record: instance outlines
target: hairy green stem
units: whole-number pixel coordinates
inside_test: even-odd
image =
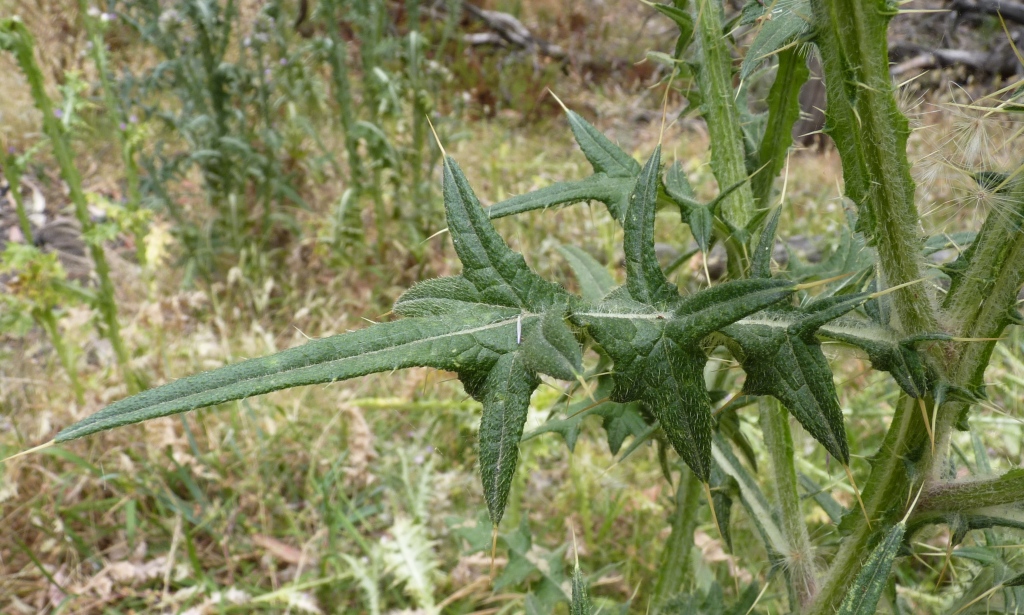
[[[711,168],[721,190],[747,179],[743,134],[740,117],[736,104],[732,73],[733,60],[723,29],[721,0],[696,0],[693,5],[695,28],[695,44],[698,55],[695,75],[702,98],[701,110],[707,124],[711,142]],[[743,184],[725,199],[720,207],[723,218],[735,228],[744,228],[753,215],[754,197],[749,184]],[[730,268],[734,259],[730,257]]]
[[[1007,200],[992,209],[974,242],[957,263],[964,262],[963,268],[953,274],[953,280],[943,306],[951,321],[958,327],[957,336],[983,341],[961,341],[954,347],[955,383],[968,386],[980,386],[993,349],[997,339],[1010,321],[1010,311],[1015,305],[1018,292],[1024,282],[1024,179],[1018,179],[994,197]]]
[[[906,462],[925,458],[930,445],[917,400],[904,394],[900,398],[891,424],[880,449],[873,461],[871,473],[861,496],[870,521],[870,527],[863,515],[851,510],[842,522],[849,529],[824,578],[819,592],[807,611],[808,615],[833,615],[844,597],[852,579],[856,576],[873,545],[872,540],[879,530],[883,530],[899,519],[910,499],[911,484]]]
[[[888,63],[886,30],[893,11],[887,0],[811,0],[817,45],[821,52],[828,101],[825,132],[831,136],[841,154],[846,194],[858,207],[858,228],[876,245],[885,285],[894,286],[923,279],[920,257],[921,238],[914,199],[915,185],[909,171],[906,144],[909,133],[907,118],[897,109]],[[896,320],[893,324],[907,334],[938,331],[938,322],[927,285],[915,284],[894,292],[890,299]]]
[[[671,534],[662,551],[658,574],[654,590],[653,601],[655,605],[660,605],[684,589],[683,585],[690,575],[690,552],[694,544],[694,532],[697,526],[698,515],[701,505],[702,484],[699,479],[689,468],[684,466],[681,472],[675,499],[675,507],[671,519]]]
[[[984,374],[998,339],[1011,321],[1011,312],[1015,307],[1018,293],[1024,281],[1024,180],[1019,179],[1000,192],[1007,200],[1008,211],[1000,208],[991,211],[974,242],[957,263],[964,263],[954,275],[943,308],[960,338],[967,341],[956,342],[949,351],[949,379],[954,384],[971,389],[983,387]],[[946,453],[951,435],[967,406],[962,403],[948,403],[939,408],[935,428],[937,453]],[[935,462],[931,478],[939,478],[936,474],[943,464]]]
[[[780,515],[781,528],[791,549],[790,553],[782,554],[785,560],[787,577],[790,588],[791,610],[798,613],[811,601],[817,592],[818,574],[813,551],[803,513],[798,490],[798,481],[794,464],[794,448],[788,414],[781,404],[773,398],[761,397],[759,401],[760,424],[770,463],[771,476]]]
[[[971,479],[941,482],[930,486],[922,494],[914,516],[922,516],[937,512],[952,512],[970,510],[1020,502],[1024,493],[1024,471],[1014,470],[996,478],[986,479]]]

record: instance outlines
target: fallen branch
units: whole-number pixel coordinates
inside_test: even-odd
[[[563,60],[567,58],[567,52],[560,46],[536,37],[515,17],[507,13],[482,9],[468,2],[463,2],[463,10],[485,24],[493,32],[466,35],[465,40],[471,44],[507,44],[536,52],[554,59]]]
[[[1018,2],[1011,0],[953,0],[951,8],[961,14],[974,13],[980,13],[994,15],[1001,15],[1005,20],[1015,22],[1019,24],[1024,24],[1024,3]]]
[[[911,72],[956,66],[965,66],[976,72],[1008,77],[1016,74],[1019,68],[1015,56],[1002,46],[989,52],[954,49],[934,49],[912,44],[897,44],[890,49],[890,58],[894,62],[889,71],[895,77],[901,77]]]

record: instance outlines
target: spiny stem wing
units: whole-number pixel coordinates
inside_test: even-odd
[[[252,359],[204,373],[193,375],[114,403],[103,410],[61,431],[55,439],[58,443],[109,429],[296,386],[337,381],[364,375],[415,366],[428,366],[455,371],[465,370],[473,364],[484,366],[497,360],[500,353],[514,351],[517,310],[491,307],[472,314],[462,314],[458,319],[414,318],[375,325],[367,329],[321,339],[267,357]]]
[[[660,155],[661,149],[659,145],[641,171],[629,200],[629,205],[624,223],[624,247],[627,279],[626,286],[631,296],[637,301],[652,305],[669,303],[678,300],[679,295],[676,287],[668,282],[657,259],[654,248],[654,235],[655,213],[659,183]]]
[[[514,352],[503,355],[494,365],[483,384],[482,399],[483,409],[479,437],[481,476],[490,517],[493,524],[498,525],[503,515],[518,460],[520,442],[528,412],[530,398],[539,381],[534,373],[526,367],[522,353]]]

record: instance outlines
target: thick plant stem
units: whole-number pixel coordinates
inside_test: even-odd
[[[759,401],[760,423],[771,466],[771,474],[780,514],[781,527],[792,552],[784,554],[785,568],[790,588],[791,612],[800,612],[813,598],[817,592],[817,568],[814,561],[813,551],[803,514],[798,489],[798,481],[794,464],[794,447],[789,422],[789,414],[775,398],[762,397]]]
[[[660,605],[684,589],[683,584],[690,574],[690,552],[694,544],[694,532],[696,528],[701,502],[702,483],[688,467],[683,467],[675,499],[675,509],[671,518],[671,534],[662,552],[658,576],[656,582],[653,599],[654,605]]]
[[[1024,213],[1024,180],[1019,179],[1000,192],[1008,199],[1009,212],[998,209],[991,211],[976,239],[957,263],[963,263],[962,269],[955,273],[943,307],[960,337],[967,340],[955,343],[950,352],[948,376],[951,383],[970,389],[978,389],[984,385],[983,377],[997,340],[1011,321],[1019,290],[1024,283],[1024,224],[1021,217]],[[948,450],[948,443],[960,417],[968,409],[964,403],[947,403],[938,409],[935,429],[937,454],[944,455]],[[936,474],[942,463],[934,463],[931,478],[939,478]]]
[[[725,189],[747,179],[743,133],[733,87],[732,66],[733,61],[723,30],[721,0],[696,0],[693,5],[695,28],[695,43],[698,54],[696,77],[702,98],[701,110],[707,124],[711,142],[711,167],[720,189]],[[721,214],[726,222],[737,228],[744,228],[753,215],[753,195],[749,183],[744,183],[721,203]]]
[[[1011,471],[1005,475],[992,479],[974,479],[950,481],[934,485],[923,493],[915,514],[924,515],[937,511],[950,512],[982,508],[1019,502],[1024,492],[1024,475]]]
[[[841,155],[846,195],[858,206],[858,227],[877,248],[885,285],[892,287],[923,278],[920,256],[921,238],[914,199],[915,185],[909,171],[906,144],[909,133],[907,118],[897,109],[888,63],[886,32],[893,10],[888,0],[811,0],[817,45],[821,52],[828,102],[825,131],[832,137]],[[938,331],[938,322],[927,285],[915,284],[896,291],[891,297],[895,326],[907,334]]]
[[[930,443],[916,399],[903,395],[900,399],[891,424],[880,449],[873,461],[871,473],[862,493],[863,504],[872,523],[869,527],[864,516],[851,513],[844,517],[842,525],[849,530],[832,561],[818,594],[806,612],[810,615],[833,615],[842,601],[851,582],[856,576],[872,547],[872,537],[879,531],[898,521],[910,499],[911,484],[905,464],[907,460],[920,459],[919,463],[927,464],[931,458],[928,454]]]

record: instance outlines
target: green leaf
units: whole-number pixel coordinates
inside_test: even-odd
[[[486,501],[492,523],[497,526],[502,518],[518,460],[520,442],[528,412],[530,397],[540,380],[525,366],[520,352],[504,354],[491,370],[484,383],[482,399],[483,409],[479,435],[479,452],[481,473]]]
[[[612,400],[619,402],[639,401],[658,421],[672,446],[704,483],[710,478],[711,400],[705,386],[703,372],[707,358],[701,346],[702,339],[714,331],[781,300],[792,293],[792,283],[772,280],[741,280],[725,283],[680,300],[675,312],[661,312],[652,306],[619,296],[615,291],[599,304],[573,312],[571,319],[577,324],[584,327],[614,362]]]
[[[713,214],[709,207],[692,207],[686,220],[690,228],[694,238],[701,251],[706,254],[710,251],[713,228]]]
[[[761,312],[722,329],[742,349],[740,359],[747,376],[743,392],[753,395],[772,395],[781,402],[787,409],[830,454],[845,464],[849,464],[849,453],[842,413],[839,404],[830,367],[814,335],[818,328],[828,321],[856,307],[866,299],[866,294],[852,298],[830,299],[813,303],[802,310],[777,310]]]
[[[577,142],[596,173],[604,173],[610,177],[629,178],[635,178],[640,171],[640,165],[628,154],[612,142],[580,115],[570,110],[565,110],[572,131]]]
[[[505,568],[494,581],[494,591],[518,585],[532,578],[540,579],[531,583],[531,592],[542,609],[541,613],[552,613],[557,604],[570,602],[571,598],[566,592],[567,581],[563,562],[565,546],[549,551],[533,544],[525,514],[519,526],[515,531],[499,536],[499,544],[508,550],[508,563]]]
[[[488,214],[492,219],[534,210],[584,201],[594,200],[604,203],[613,217],[621,223],[625,214],[630,194],[641,166],[630,156],[601,133],[596,128],[575,112],[566,110],[572,132],[595,173],[591,176],[577,181],[561,182],[523,195],[519,195],[498,203],[488,209]]]
[[[526,308],[539,312],[551,307],[567,293],[558,285],[543,279],[528,268],[522,255],[511,250],[494,228],[454,159],[447,157],[444,164],[443,192],[448,224],[454,246],[463,267],[462,275],[476,287],[483,301],[490,304]]]
[[[591,603],[589,598],[587,584],[581,572],[577,561],[574,569],[571,584],[571,590],[570,615],[591,615],[592,611]]]
[[[752,191],[757,202],[762,207],[767,207],[771,198],[772,184],[783,168],[792,142],[793,126],[800,117],[799,92],[810,75],[805,56],[798,48],[791,48],[780,53],[778,67],[775,78],[767,99],[768,108],[767,123],[758,151],[758,169],[752,179]]]
[[[573,333],[564,320],[565,309],[551,309],[524,331],[522,354],[530,371],[546,374],[564,380],[575,380],[582,372],[582,350]]]
[[[863,350],[867,355],[874,369],[889,372],[901,389],[911,396],[917,398],[927,395],[931,389],[931,380],[923,360],[911,341],[902,340],[894,330],[874,322],[844,317],[819,328],[819,336],[845,343]]]
[[[787,45],[794,41],[809,35],[813,31],[811,6],[809,0],[773,0],[762,4],[754,0],[744,6],[741,23],[750,24],[760,21],[761,25],[755,38],[746,53],[741,68],[741,78],[746,79],[758,65]]]
[[[539,383],[536,371],[574,379],[581,368],[581,348],[564,320],[569,295],[565,290],[530,271],[522,256],[512,251],[495,230],[454,159],[445,158],[443,192],[451,238],[463,266],[463,275],[432,280],[414,286],[396,302],[395,312],[408,318],[312,342],[268,357],[254,359],[182,379],[120,401],[58,433],[56,441],[65,441],[107,429],[296,386],[338,381],[372,373],[422,365],[457,372],[468,393],[483,403],[481,434],[481,472],[492,523],[500,522],[518,456],[518,448],[531,394]]]
[[[717,464],[712,467],[709,485],[712,496],[712,501],[719,530],[728,550],[733,552],[733,544],[731,539],[730,526],[731,514],[734,496],[738,494],[739,487],[735,479],[727,474]]]
[[[544,433],[559,433],[563,438],[571,452],[580,433],[583,420],[588,416],[594,415],[601,418],[611,453],[617,455],[625,439],[631,436],[638,441],[648,435],[649,426],[640,413],[638,405],[634,403],[624,404],[608,401],[595,405],[591,399],[587,397],[566,407],[564,419],[551,418],[535,430],[524,436],[524,440],[530,439]],[[594,393],[594,398],[601,399],[609,397],[613,387],[612,378],[606,376],[598,377],[598,385]]]
[[[766,547],[771,561],[779,561],[782,556],[791,552],[788,542],[778,525],[771,508],[756,481],[747,471],[735,456],[728,444],[721,437],[716,437],[711,448],[715,463],[725,474],[735,479],[739,492],[740,499]]]
[[[906,525],[902,521],[893,526],[868,557],[855,580],[848,590],[844,599],[839,608],[838,615],[874,615],[893,563],[898,553],[906,531]]]
[[[691,206],[700,204],[692,187],[689,182],[681,163],[677,159],[668,169],[665,176],[665,187],[666,191],[671,198],[683,205]]]
[[[373,373],[419,366],[458,371],[471,367],[465,358],[472,357],[484,364],[497,360],[498,353],[514,351],[517,310],[491,307],[460,315],[458,321],[414,318],[379,324],[367,329],[317,340],[267,357],[252,359],[211,371],[187,377],[114,403],[58,433],[55,440],[63,442],[113,428],[296,386],[333,382]]]
[[[624,239],[625,262],[627,279],[626,286],[631,296],[636,300],[649,305],[659,305],[671,303],[679,297],[676,287],[668,282],[661,268],[654,249],[654,229],[659,180],[661,150],[659,145],[642,170],[631,195],[624,223],[625,234]]]
[[[771,214],[762,230],[756,246],[753,250],[751,265],[751,277],[758,278],[771,278],[771,262],[773,254],[776,234],[782,207],[778,206]]]
[[[621,223],[628,201],[628,196],[635,182],[635,177],[613,177],[603,173],[597,173],[581,180],[561,182],[524,194],[515,196],[495,204],[487,209],[488,216],[493,219],[551,207],[593,200],[605,204],[613,217]]]
[[[575,246],[563,245],[557,249],[568,262],[579,283],[582,296],[586,301],[594,302],[598,301],[610,292],[616,285],[614,280],[608,270],[585,251]]]

